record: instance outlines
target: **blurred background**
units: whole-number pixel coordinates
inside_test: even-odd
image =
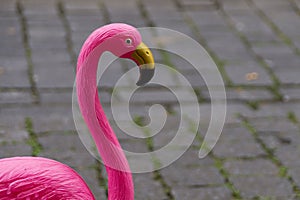
[[[106,199],[107,181],[103,165],[89,154],[79,139],[73,120],[72,109],[72,95],[77,57],[83,42],[94,29],[113,22],[123,22],[138,27],[152,26],[169,28],[184,33],[198,42],[204,47],[216,64],[226,85],[227,101],[227,113],[226,122],[220,139],[211,153],[203,159],[198,159],[198,152],[210,119],[211,111],[211,102],[208,90],[200,74],[196,72],[190,64],[176,55],[170,55],[160,50],[153,50],[156,62],[171,66],[187,78],[196,93],[200,108],[201,120],[195,141],[181,158],[166,168],[154,172],[134,175],[136,199],[163,200],[216,199],[298,199],[300,194],[300,105],[300,0],[109,0],[0,0],[0,158],[25,155],[49,157],[69,165],[82,175],[98,199]],[[145,139],[135,139],[125,134],[115,124],[110,114],[110,99],[114,86],[119,78],[135,65],[131,62],[117,59],[105,73],[99,84],[101,101],[124,149],[136,152],[149,152],[168,144],[173,137],[180,120],[180,108],[175,96],[165,87],[158,85],[151,85],[138,90],[131,99],[130,109],[134,122],[140,125],[149,123],[148,107],[156,103],[164,106],[168,117],[164,128],[157,136]]]

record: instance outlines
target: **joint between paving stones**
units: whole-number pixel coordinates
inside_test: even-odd
[[[99,160],[95,159],[95,168],[97,176],[97,180],[100,187],[104,188],[106,197],[108,198],[108,182],[107,178],[103,176],[103,165]]]
[[[111,23],[111,18],[108,10],[106,6],[104,1],[100,0],[98,0],[97,3],[98,6],[100,11],[102,14],[104,18],[105,23]]]
[[[290,3],[294,11],[300,16],[300,9],[296,2],[294,1],[296,0],[288,0]]]
[[[168,199],[169,200],[175,200],[175,199],[172,193],[172,188],[168,185],[159,171],[158,170],[153,172],[153,177],[155,181],[159,182],[162,187],[164,192]],[[154,147],[152,138],[151,137],[147,137],[146,140],[147,147],[150,152],[152,152],[154,151]],[[141,117],[138,116],[133,119],[135,123],[139,126],[144,126],[144,122],[142,117]],[[159,167],[161,164],[159,160],[153,156],[152,161],[153,162],[155,167]],[[149,135],[149,131],[148,129],[144,129],[144,133],[146,136]]]
[[[232,198],[236,200],[241,200],[243,199],[240,192],[239,191],[230,180],[230,176],[229,172],[225,169],[224,164],[225,159],[224,158],[220,158],[213,153],[213,151],[212,151],[207,155],[209,156],[213,159],[214,163],[214,165],[217,169],[224,180],[224,184],[226,188],[230,190]],[[197,139],[200,143],[200,147],[204,140],[204,138],[199,134],[197,134],[195,139]]]
[[[67,50],[69,54],[71,61],[71,63],[75,70],[76,70],[77,58],[76,54],[74,51],[74,46],[72,40],[72,33],[70,25],[67,19],[66,14],[65,7],[62,1],[57,1],[57,12],[60,19],[63,25],[65,32],[65,39],[67,47]]]
[[[40,102],[40,96],[37,87],[36,81],[34,77],[34,68],[32,58],[32,53],[31,48],[29,43],[29,39],[27,25],[27,20],[24,14],[24,8],[20,0],[17,0],[15,5],[18,18],[19,18],[21,29],[22,36],[22,40],[23,44],[28,67],[27,70],[27,74],[29,81],[31,89],[31,93],[33,100],[34,103],[39,104]]]
[[[34,132],[32,119],[30,117],[26,117],[24,122],[25,124],[25,128],[28,134],[27,144],[31,147],[31,155],[35,157],[39,155],[43,148],[41,144],[39,143],[37,134]]]
[[[246,2],[249,6],[250,8],[254,8],[253,9],[257,14],[265,23],[266,25],[270,27],[272,31],[276,34],[281,41],[291,48],[296,55],[300,56],[300,51],[288,36],[282,32],[278,26],[276,26],[276,24],[259,8],[258,8],[252,0],[246,0]]]
[[[190,17],[185,13],[185,9],[184,8],[178,0],[173,0],[173,2],[177,8],[179,10],[180,10],[183,17],[183,18],[188,25],[195,36],[200,43],[205,49],[211,57],[217,66],[226,84],[226,86],[232,86],[233,84],[224,68],[225,62],[222,60],[209,48],[205,39],[201,34],[201,32],[191,17]]]
[[[247,49],[256,59],[262,67],[270,76],[273,83],[272,86],[269,86],[269,89],[276,99],[277,100],[282,101],[283,99],[283,95],[280,93],[279,88],[279,87],[281,84],[279,79],[271,69],[269,66],[262,57],[254,52],[251,44],[244,34],[237,30],[231,18],[226,12],[223,8],[223,7],[220,1],[219,0],[215,0],[219,6],[219,13],[223,16],[225,21],[233,32],[238,36]]]
[[[300,189],[295,182],[293,178],[289,175],[288,168],[285,166],[283,164],[276,156],[275,157],[274,150],[268,147],[261,138],[260,139],[258,133],[256,130],[251,124],[246,117],[243,117],[242,115],[238,115],[241,120],[244,127],[249,130],[255,140],[261,147],[267,155],[267,159],[271,161],[274,165],[276,165],[279,171],[278,176],[284,178],[288,180],[288,181],[291,185],[295,196],[299,198],[300,198]]]

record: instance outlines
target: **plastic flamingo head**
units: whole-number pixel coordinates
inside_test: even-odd
[[[93,32],[87,40],[84,46],[89,46],[89,49],[85,49],[86,51],[82,55],[85,57],[79,58],[79,61],[84,60],[91,50],[96,49],[99,44],[104,51],[108,51],[112,53],[116,56],[121,58],[125,58],[133,60],[139,67],[140,71],[140,77],[137,83],[138,86],[141,86],[145,84],[150,81],[154,74],[155,65],[154,64],[154,59],[152,53],[146,45],[142,42],[142,38],[138,30],[134,27],[127,24],[119,23],[113,23],[102,27]],[[78,62],[78,67],[82,64],[82,62]]]

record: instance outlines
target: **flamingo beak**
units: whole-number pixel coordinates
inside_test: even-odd
[[[154,60],[152,53],[146,45],[143,42],[139,44],[136,49],[130,56],[132,60],[134,60],[139,67],[140,71],[140,76],[138,82],[135,84],[138,86],[142,86],[149,82],[152,78],[154,74],[155,69],[155,65]]]

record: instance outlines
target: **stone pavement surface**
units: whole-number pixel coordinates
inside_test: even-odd
[[[187,64],[175,57],[166,57],[155,51],[157,62],[166,64],[170,63],[188,79],[198,95],[201,117],[199,133],[194,143],[181,158],[164,169],[149,173],[133,175],[135,184],[136,199],[162,200],[219,199],[300,199],[300,13],[300,0],[294,0],[101,0],[0,0],[0,158],[23,155],[44,156],[66,163],[82,175],[98,199],[106,199],[106,179],[104,167],[90,155],[78,137],[73,120],[72,109],[72,89],[75,73],[76,58],[83,42],[92,30],[110,22],[124,22],[138,27],[155,26],[170,28],[186,34],[199,42],[209,53],[217,65],[226,84],[227,100],[227,114],[226,123],[220,139],[212,152],[203,160],[198,159],[198,152],[201,142],[202,133],[210,119],[210,97],[202,78]],[[162,87],[140,89],[131,102],[132,116],[145,121],[148,117],[147,106],[157,102],[164,105],[169,114],[166,126],[157,136],[146,140],[138,140],[124,134],[116,127],[110,118],[124,148],[136,152],[147,152],[164,146],[173,138],[172,131],[179,122],[178,103],[168,90]],[[109,113],[111,92],[116,82],[134,64],[118,60],[105,73],[99,84],[104,88],[100,91],[105,110]]]

